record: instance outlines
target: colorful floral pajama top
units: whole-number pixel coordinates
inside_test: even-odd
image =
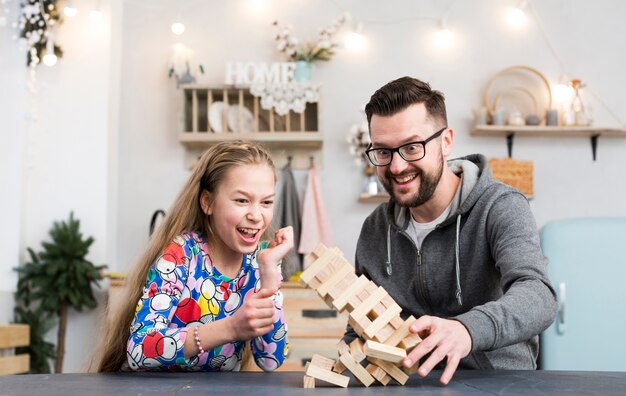
[[[249,255],[244,255],[241,269],[235,279],[226,278],[214,267],[208,252],[208,248],[201,234],[190,233],[179,236],[167,246],[149,270],[142,297],[138,303],[127,347],[127,364],[121,370],[175,370],[236,371],[240,369],[245,342],[241,341],[226,344],[185,360],[183,344],[187,336],[193,337],[193,327],[225,318],[233,314],[242,304],[245,297],[260,289],[260,274],[256,257],[258,250]],[[273,371],[283,363],[288,350],[287,329],[282,308],[283,298],[280,289],[273,298],[275,302],[274,329],[266,335],[252,339],[250,343],[256,364],[265,371]]]

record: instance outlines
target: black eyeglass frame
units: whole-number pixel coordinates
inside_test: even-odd
[[[387,166],[392,162],[393,158],[393,153],[397,153],[404,161],[409,162],[413,162],[418,161],[422,159],[426,156],[426,144],[432,140],[440,136],[448,127],[446,126],[436,132],[425,140],[421,141],[410,142],[402,145],[395,148],[372,148],[370,143],[370,147],[365,152],[370,162],[375,166]],[[422,145],[423,151],[422,157],[412,160],[405,158],[400,150],[405,147],[411,145]],[[372,158],[371,153],[378,150],[387,150],[391,152],[389,162],[382,164],[377,164]]]

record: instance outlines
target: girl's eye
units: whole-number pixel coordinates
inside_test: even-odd
[[[247,200],[243,198],[237,198],[239,199],[235,199],[235,202],[239,203],[244,204],[248,201]]]
[[[265,200],[267,201],[263,201],[263,204],[268,206],[273,205],[274,201],[272,200]]]

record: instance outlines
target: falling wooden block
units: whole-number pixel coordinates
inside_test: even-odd
[[[326,370],[331,371],[333,366],[335,362],[335,360],[322,356],[323,355],[314,354],[311,359],[310,364],[322,368]]]
[[[415,322],[416,319],[411,315],[407,320],[403,322],[401,326],[396,328],[396,330],[388,339],[384,341],[384,344],[392,346],[396,346],[404,339],[412,334],[409,330],[410,325]]]
[[[304,375],[303,378],[303,388],[309,388],[307,389],[314,388],[315,388],[315,378],[307,375]]]
[[[350,348],[348,344],[342,339],[337,343],[337,347],[338,355],[339,356],[342,354],[350,351]]]
[[[373,338],[375,341],[383,343],[393,334],[395,330],[393,326],[390,324],[386,324],[383,328],[376,333]]]
[[[352,297],[360,292],[370,281],[362,274],[354,283],[339,296],[333,301],[333,307],[342,313],[348,302]]]
[[[361,317],[366,316],[372,309],[375,305],[379,303],[381,299],[385,297],[387,294],[386,290],[382,287],[378,287],[375,292],[368,297],[351,312],[350,316],[357,320]]]
[[[382,369],[390,376],[395,380],[402,385],[404,385],[408,379],[410,377],[398,367],[391,363],[380,359],[374,358],[368,358],[369,362],[374,364]]]
[[[373,321],[371,325],[365,328],[364,332],[367,337],[371,338],[390,322],[393,317],[397,316],[401,313],[402,309],[399,305],[394,304],[383,313],[383,314],[379,316]]]
[[[405,350],[400,348],[394,347],[380,343],[371,340],[367,340],[363,348],[364,353],[368,357],[376,358],[395,363],[398,363],[405,359],[407,355]]]
[[[332,259],[336,257],[336,252],[331,249],[327,249],[324,253],[311,264],[306,270],[301,273],[300,277],[300,281],[308,286],[318,273],[329,264]]]
[[[306,368],[305,374],[316,379],[333,384],[339,386],[343,387],[347,387],[349,382],[349,377],[331,371],[333,363],[335,362],[331,359],[329,359],[332,363],[329,369],[325,367],[320,366],[316,365],[311,361]]]
[[[370,321],[368,317],[364,316],[362,316],[358,318],[354,318],[353,316],[349,316],[348,319],[348,324],[354,329],[357,334],[364,338],[366,338],[364,335],[364,330],[371,325],[372,322]]]
[[[383,385],[385,386],[390,382],[391,378],[384,370],[379,367],[371,363],[367,365],[366,370],[379,382]]]
[[[416,345],[420,343],[422,340],[417,334],[411,334],[403,339],[398,345],[398,347],[402,348],[409,351],[413,349]]]
[[[358,338],[355,338],[350,344],[350,353],[353,359],[358,363],[362,362],[366,357],[366,356],[363,349],[363,345],[362,341]]]
[[[354,375],[356,379],[360,381],[364,386],[369,387],[375,380],[373,376],[362,366],[354,360],[354,358],[348,353],[340,355],[339,359],[348,370]]]
[[[332,368],[332,371],[336,373],[342,374],[346,369],[345,365],[343,364],[341,360],[338,359],[334,364]],[[345,352],[348,353],[350,352]]]
[[[338,269],[331,277],[323,282],[317,289],[318,294],[322,297],[325,297],[336,285],[338,283],[350,274],[354,274],[354,268],[344,260],[345,264]]]

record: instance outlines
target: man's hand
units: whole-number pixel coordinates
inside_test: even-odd
[[[440,380],[441,384],[446,385],[452,378],[456,370],[461,359],[470,353],[472,344],[470,335],[463,324],[455,320],[444,319],[432,316],[422,316],[411,325],[409,329],[412,333],[417,334],[423,339],[409,354],[402,364],[408,368],[412,366],[428,353],[432,353],[421,366],[417,370],[418,375],[424,377],[429,374],[434,367],[445,358],[447,358],[446,366]]]

